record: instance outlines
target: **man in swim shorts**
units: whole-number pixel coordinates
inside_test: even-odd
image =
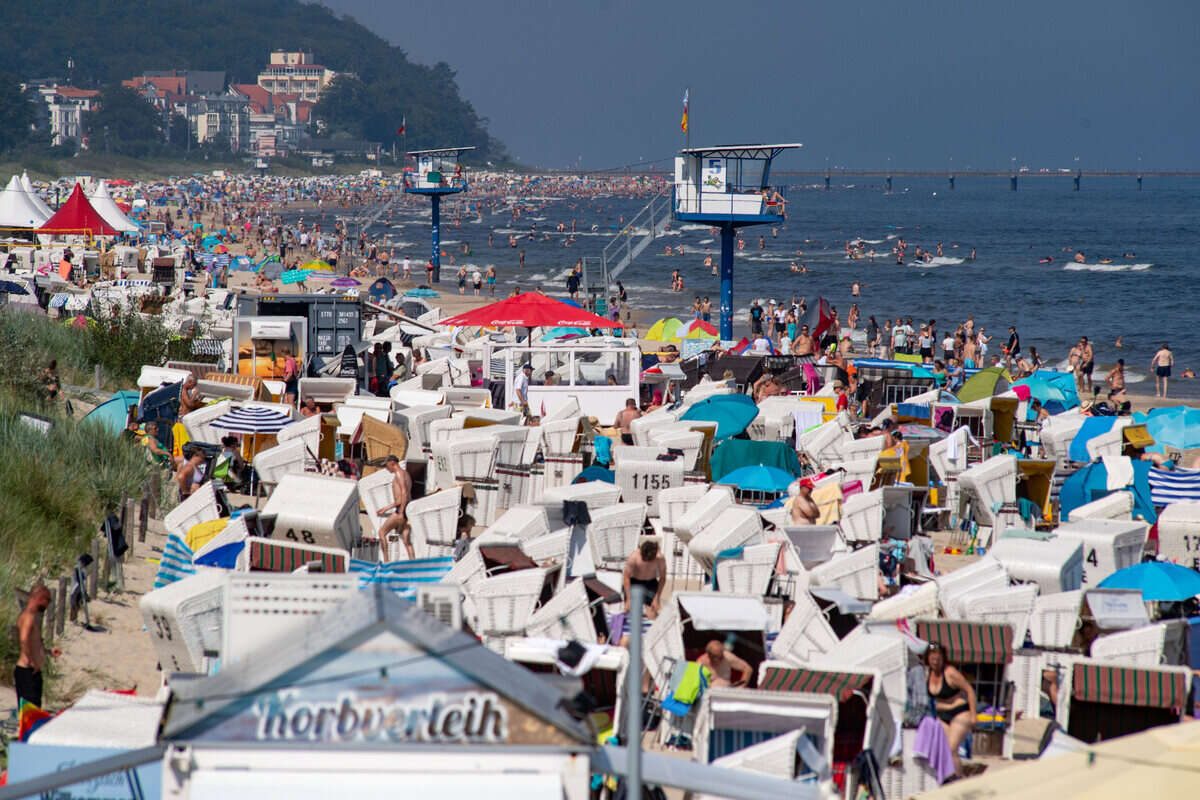
[[[667,572],[665,559],[660,552],[658,542],[653,539],[646,539],[626,560],[623,572],[624,605],[626,613],[630,610],[631,596],[631,586],[636,585],[643,587],[643,597],[646,615],[653,620],[661,609],[661,597],[665,584]]]
[[[1086,381],[1086,390],[1090,393],[1093,389],[1094,351],[1086,336],[1081,338],[1080,345],[1080,373],[1083,381]]]
[[[1151,366],[1155,373],[1156,379],[1156,397],[1166,397],[1168,381],[1173,363],[1173,354],[1165,341],[1160,349],[1151,360]]]

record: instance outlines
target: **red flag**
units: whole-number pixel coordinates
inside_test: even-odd
[[[406,129],[406,118],[402,118],[401,126],[397,129],[397,135],[401,135],[401,136],[405,135]]]
[[[811,304],[799,321],[801,325],[808,325],[812,338],[819,340],[825,332],[831,328],[833,317],[829,304],[823,298],[819,298]]]

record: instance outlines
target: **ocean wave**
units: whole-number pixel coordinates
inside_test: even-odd
[[[1151,269],[1153,263],[1121,264],[1088,264],[1071,263],[1064,265],[1063,270],[1068,271],[1114,272],[1139,271],[1145,271]]]
[[[681,225],[679,230],[684,231],[710,231],[712,226],[692,223]]]
[[[964,263],[965,259],[960,257],[952,257],[938,256],[929,261],[915,261],[907,263],[909,266],[920,267],[933,267],[959,265]]]
[[[714,238],[707,238],[699,241],[699,244],[703,245],[710,244],[714,242]]]

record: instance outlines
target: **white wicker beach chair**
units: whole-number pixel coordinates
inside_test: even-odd
[[[548,455],[562,455],[577,452],[579,441],[580,417],[574,416],[542,423],[539,427],[541,431],[543,451]]]
[[[851,596],[864,600],[877,600],[879,589],[879,546],[873,544],[853,552],[836,556],[828,562],[813,568],[810,572],[812,585],[839,588]]]
[[[395,502],[392,488],[393,476],[387,469],[381,469],[357,481],[359,496],[365,510],[369,530],[372,538],[378,538],[378,531],[385,518],[378,515],[378,510]]]
[[[587,528],[587,537],[594,563],[597,568],[619,569],[639,544],[646,516],[646,507],[639,503],[621,503],[590,512],[591,522]]]
[[[907,594],[899,594],[880,600],[874,604],[868,616],[869,620],[891,620],[921,618],[937,618],[939,610],[937,583],[930,582],[922,585],[914,591]]]
[[[266,486],[276,486],[285,475],[304,473],[314,462],[302,438],[287,441],[261,451],[256,454],[252,462],[257,476],[258,482]]]
[[[560,528],[550,533],[531,539],[525,540],[520,543],[523,552],[536,562],[542,564],[551,562],[566,565],[572,534],[571,528]]]
[[[1080,613],[1083,596],[1082,589],[1039,596],[1035,602],[1033,611],[1030,618],[1030,634],[1035,646],[1059,648],[1068,647],[1080,625]]]
[[[545,508],[537,505],[521,505],[509,508],[488,527],[479,538],[497,536],[525,541],[536,539],[551,532]]]
[[[1038,594],[1037,584],[1024,584],[997,591],[971,593],[961,601],[963,619],[994,624],[1007,624],[1013,629],[1013,641],[1018,648],[1024,642]]]
[[[486,578],[476,583],[471,593],[475,605],[476,621],[474,627],[475,633],[482,636],[506,636],[522,634],[535,611],[544,587],[548,570],[540,568],[513,571]]]
[[[731,487],[718,485],[710,488],[697,500],[692,503],[685,513],[675,519],[674,530],[678,537],[686,544],[712,524],[722,512],[735,506]]]
[[[994,525],[995,515],[992,509],[995,503],[1016,503],[1016,479],[1018,470],[1016,457],[1010,454],[1002,454],[972,466],[958,475],[958,485],[963,498],[970,501],[975,520],[981,525]]]
[[[184,537],[189,529],[195,525],[218,519],[220,515],[213,482],[209,481],[203,484],[164,517],[163,525],[167,535],[174,534]]]
[[[850,542],[878,542],[882,534],[885,511],[883,488],[853,495],[843,501],[841,516],[839,524],[843,537]]]
[[[958,602],[959,598],[973,592],[986,592],[1003,590],[1009,586],[1009,579],[1007,571],[999,561],[989,555],[975,562],[946,574],[939,576],[936,580],[939,602],[946,617],[953,619],[962,618],[962,611]]]
[[[568,641],[574,640],[585,643],[596,643],[598,636],[584,581],[580,579],[569,582],[529,618],[525,633],[531,637],[543,637]]]
[[[839,640],[818,606],[807,592],[797,593],[794,600],[795,604],[782,626],[771,647],[770,654],[771,658],[802,665],[834,648]]]
[[[411,539],[416,558],[443,557],[453,555],[462,496],[461,486],[437,492],[410,502],[406,508],[406,516],[411,527]]]
[[[1091,644],[1090,658],[1140,666],[1158,666],[1162,664],[1187,664],[1186,620],[1169,620],[1143,627],[1097,637]]]
[[[762,543],[763,539],[762,522],[761,518],[755,509],[747,507],[730,507],[721,512],[702,532],[692,538],[688,543],[688,548],[695,561],[707,572],[711,572],[717,555],[727,549]]]
[[[765,596],[778,564],[781,543],[775,542],[745,547],[741,557],[736,559],[723,559],[715,563],[715,571],[716,583],[720,591],[743,595],[758,596]]]
[[[220,654],[227,570],[200,567],[195,574],[143,595],[140,606],[145,626],[151,638],[160,667],[165,672],[202,673],[206,657]]]

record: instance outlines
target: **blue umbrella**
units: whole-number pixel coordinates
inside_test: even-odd
[[[311,272],[303,270],[286,270],[281,275],[281,282],[284,284],[292,284],[301,283],[312,277]]]
[[[1112,493],[1107,487],[1107,470],[1102,461],[1084,466],[1067,478],[1059,494],[1061,520],[1070,522],[1070,514],[1074,509]],[[1116,491],[1130,491],[1133,496],[1133,506],[1132,515],[1134,519],[1141,519],[1153,525],[1157,518],[1150,490],[1149,479],[1151,463],[1134,459],[1132,463],[1134,478],[1132,485]]]
[[[1136,415],[1134,420],[1146,422],[1147,432],[1154,438],[1156,444],[1181,450],[1200,448],[1200,410],[1183,405],[1154,409],[1146,415]]]
[[[1141,563],[1119,570],[1099,583],[1100,588],[1141,590],[1144,601],[1180,601],[1200,595],[1200,573],[1190,568],[1168,562],[1154,561]]]
[[[772,492],[784,492],[794,479],[793,475],[779,468],[762,465],[752,465],[735,469],[716,482],[723,484],[733,485],[745,491]]]
[[[705,421],[717,423],[716,439],[720,440],[743,433],[758,414],[758,408],[749,396],[741,394],[711,396],[700,401],[691,406],[679,419],[686,421]]]
[[[1083,424],[1071,442],[1069,449],[1069,458],[1073,461],[1089,463],[1092,459],[1087,450],[1086,445],[1091,439],[1106,433],[1112,429],[1117,417],[1106,416],[1086,418]]]
[[[29,290],[24,284],[8,280],[0,280],[0,294],[29,295]]]
[[[1078,395],[1073,386],[1069,388],[1059,380],[1052,381],[1036,376],[1020,380],[1014,383],[1011,388],[1015,390],[1019,387],[1027,387],[1030,397],[1038,399],[1049,413],[1058,413],[1079,405]]]

